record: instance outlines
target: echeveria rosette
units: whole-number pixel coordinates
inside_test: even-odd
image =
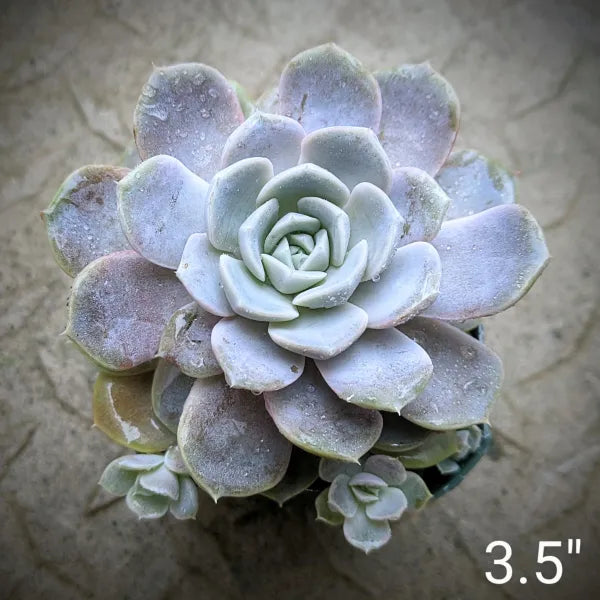
[[[107,491],[117,496],[125,496],[127,505],[140,519],[157,519],[169,512],[176,518],[180,520],[195,519],[198,509],[198,490],[181,458],[180,452],[176,446],[170,446],[164,454],[139,454],[122,456],[112,461],[105,469],[98,483]]]
[[[420,510],[432,496],[424,482],[415,472],[407,472],[400,461],[390,456],[374,454],[368,457],[358,465],[325,459],[320,460],[319,474],[322,479],[332,484],[316,498],[317,519],[332,525],[343,525],[343,532],[347,541],[354,546],[368,553],[385,545],[391,537],[390,521],[398,521],[407,509]]]
[[[472,150],[450,154],[458,131],[459,105],[453,89],[428,64],[408,65],[371,75],[359,61],[332,43],[299,53],[285,68],[278,86],[252,107],[239,88],[210,66],[194,63],[156,69],[143,89],[134,114],[135,139],[142,162],[132,170],[106,166],[86,166],[68,177],[44,217],[58,265],[75,278],[69,306],[68,336],[104,371],[97,385],[105,430],[117,442],[142,452],[160,451],[177,439],[185,463],[196,483],[214,498],[269,493],[279,501],[298,487],[292,476],[297,470],[307,482],[312,471],[294,468],[295,450],[356,465],[385,436],[385,417],[394,416],[439,435],[485,422],[503,377],[500,361],[488,348],[451,324],[471,323],[512,306],[528,290],[549,258],[540,228],[527,210],[515,204],[513,178],[502,168]],[[148,440],[134,441],[135,435],[151,431],[154,416],[162,423]]]

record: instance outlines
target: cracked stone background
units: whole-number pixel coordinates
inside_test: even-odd
[[[0,3],[0,379],[0,598],[22,599],[315,598],[526,599],[591,599],[600,589],[597,553],[600,548],[600,453],[599,286],[600,14],[593,2],[480,0],[429,1],[304,0],[295,4],[264,0],[241,3],[231,1],[5,0]],[[367,558],[345,545],[340,532],[314,524],[311,504],[299,499],[279,511],[267,500],[203,502],[197,522],[136,522],[122,504],[102,494],[96,484],[103,467],[121,451],[91,428],[91,388],[94,372],[62,337],[70,281],[54,264],[39,216],[68,172],[87,163],[116,163],[131,137],[131,112],[152,65],[194,60],[210,63],[257,94],[275,81],[286,61],[303,48],[331,40],[340,44],[373,69],[429,59],[453,84],[464,106],[458,146],[473,147],[502,161],[519,176],[519,198],[542,223],[554,260],[528,296],[513,309],[487,320],[487,342],[505,359],[505,389],[493,412],[495,447],[461,487],[419,515],[397,524],[391,544]],[[564,575],[559,585],[543,586],[534,579],[537,540],[563,540],[581,537],[582,554],[572,558],[563,553]],[[513,546],[514,581],[501,587],[489,584],[482,573],[491,567],[484,547],[499,538]],[[524,586],[517,581],[524,573],[531,580]]]

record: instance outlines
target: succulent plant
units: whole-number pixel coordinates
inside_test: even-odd
[[[460,453],[455,432],[486,422],[503,377],[500,359],[465,331],[484,317],[509,308],[525,294],[549,260],[541,229],[526,209],[514,203],[514,178],[502,167],[473,151],[451,152],[458,131],[459,105],[452,87],[426,63],[370,74],[359,61],[332,43],[299,53],[285,68],[278,85],[252,105],[242,88],[209,66],[192,62],[153,70],[134,111],[134,135],[140,162],[133,168],[88,165],[70,174],[43,215],[57,264],[74,279],[65,334],[101,369],[94,392],[95,424],[116,442],[143,453],[161,452],[176,443],[192,480],[213,498],[264,494],[282,503],[317,479],[315,456],[357,467],[370,451],[396,455],[408,469],[420,451],[445,470]],[[408,424],[421,431],[421,442],[408,447],[399,433]],[[372,496],[401,495],[391,483]],[[141,481],[131,495],[147,498]],[[361,485],[347,482],[355,498]]]
[[[418,510],[424,506],[431,496],[425,482],[415,472],[407,472],[399,459],[384,455],[371,455],[359,464],[326,459],[321,460],[319,474],[322,479],[331,483],[330,487],[321,492],[315,502],[317,518],[331,525],[343,525],[344,536],[349,543],[367,553],[381,547],[389,541],[391,534],[389,522],[398,520],[407,508]]]
[[[168,511],[176,518],[182,520],[195,518],[198,508],[198,489],[192,480],[176,446],[172,446],[163,454],[139,454],[122,456],[110,462],[101,476],[99,484],[107,491],[117,496],[125,496],[127,505],[141,519],[155,519],[164,516]]]

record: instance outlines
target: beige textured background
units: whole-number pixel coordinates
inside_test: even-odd
[[[598,312],[599,280],[600,20],[593,2],[480,0],[430,1],[304,0],[300,2],[147,0],[4,1],[0,2],[0,293],[0,597],[18,599],[319,598],[457,599],[592,598],[600,589],[597,553],[600,548],[600,408]],[[497,442],[492,453],[460,488],[414,519],[404,519],[396,528],[392,544],[367,558],[346,546],[340,533],[313,523],[311,508],[301,501],[278,512],[267,500],[203,502],[198,522],[135,522],[124,508],[99,492],[96,482],[105,464],[120,452],[90,427],[90,390],[93,374],[78,352],[57,335],[63,329],[69,281],[53,263],[39,216],[65,175],[85,163],[115,163],[130,138],[131,110],[152,65],[197,59],[215,66],[257,94],[274,81],[286,61],[303,48],[334,40],[374,68],[429,59],[454,85],[464,106],[459,146],[472,146],[501,160],[520,175],[520,201],[531,209],[544,227],[554,260],[524,302],[488,322],[487,341],[505,360],[507,384],[493,415]],[[582,537],[582,555],[564,558],[565,573],[560,584],[546,587],[534,582],[536,541]],[[493,539],[505,539],[513,544],[515,576],[510,584],[494,587],[483,578],[490,562],[483,549]],[[524,586],[517,582],[523,573],[531,580]]]

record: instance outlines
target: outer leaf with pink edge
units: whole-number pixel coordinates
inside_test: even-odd
[[[433,363],[433,374],[427,385],[418,398],[404,407],[401,412],[403,417],[416,424],[429,429],[444,430],[463,428],[475,424],[487,422],[491,406],[499,391],[503,376],[502,364],[498,356],[471,336],[450,325],[433,319],[415,318],[400,327],[400,330],[424,348]]]
[[[391,328],[384,330],[367,330],[350,348],[333,358],[323,361],[315,361],[328,386],[343,400],[367,408],[399,412],[408,403],[416,399],[430,379],[433,369],[430,359],[421,347],[395,329]]]
[[[434,176],[446,159],[453,145],[458,129],[460,109],[458,99],[450,84],[427,63],[404,65],[394,70],[377,72],[375,76],[380,86],[383,107],[379,134],[379,138],[394,167],[417,167]]]
[[[379,436],[382,426],[382,416],[377,412],[343,402],[326,384],[313,364],[309,362],[305,367],[302,377],[289,386],[278,391],[265,393],[266,407],[282,434],[297,446],[309,452],[322,456],[351,462],[355,462],[373,446]]]
[[[308,133],[321,128],[339,125],[366,127],[377,129],[381,115],[381,95],[376,81],[357,59],[336,45],[330,43],[301,52],[289,62],[282,73],[279,85],[279,112],[297,120]]]
[[[207,227],[206,214],[206,198],[208,190],[208,184],[189,170],[178,160],[170,156],[158,155],[143,162],[118,183],[118,207],[122,227],[132,247],[150,261],[161,266],[173,269],[177,268],[187,240],[191,234],[205,232]]]
[[[91,165],[76,170],[65,179],[48,208],[40,214],[46,226],[52,251],[56,261],[62,270],[72,277],[76,276],[85,266],[97,258],[117,251],[129,249],[129,244],[121,228],[117,210],[117,184],[130,170],[111,166]]]
[[[289,463],[292,446],[278,431],[265,410],[262,397],[254,396],[250,391],[230,389],[221,376],[197,380],[185,404],[178,431],[178,444],[183,458],[195,482],[215,500],[224,496],[248,496],[268,490],[277,484],[284,476]]]
[[[143,88],[134,113],[134,133],[137,146],[143,160],[161,154],[167,154],[176,158],[200,177],[209,180],[219,168],[221,154],[226,141],[235,128],[243,122],[244,116],[235,91],[229,82],[214,68],[198,63],[186,63],[173,66],[156,68]]]
[[[89,264],[75,279],[69,303],[69,312],[66,333],[92,360],[105,369],[120,371],[139,366],[151,360],[156,356],[162,331],[175,310],[190,302],[190,297],[172,272],[150,263],[133,251],[123,251],[100,258]]]
[[[472,216],[445,222],[433,243],[439,254],[442,266],[442,275],[439,295],[423,314],[427,316],[445,320],[460,321],[482,317],[498,313],[512,306],[528,291],[548,263],[549,255],[541,228],[528,210],[521,206],[508,204],[492,208]]]

